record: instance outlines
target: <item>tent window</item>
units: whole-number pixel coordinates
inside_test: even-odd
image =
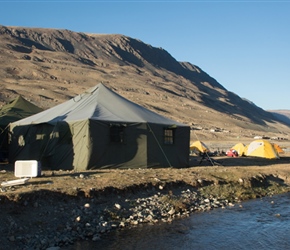
[[[170,145],[174,144],[174,138],[175,130],[173,129],[168,128],[164,129],[164,144]]]
[[[124,126],[112,125],[110,128],[110,141],[116,143],[124,143]]]

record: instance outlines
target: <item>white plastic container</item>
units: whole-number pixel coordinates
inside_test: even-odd
[[[35,160],[20,160],[15,162],[15,176],[18,177],[22,178],[23,177],[34,177],[41,176],[41,163]]]

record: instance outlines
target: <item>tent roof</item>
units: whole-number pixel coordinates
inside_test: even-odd
[[[99,84],[83,93],[63,103],[44,111],[16,122],[12,125],[21,125],[47,123],[54,124],[60,121],[70,122],[89,119],[93,120],[115,122],[147,122],[160,124],[186,126],[185,125],[164,117],[132,102],[119,95],[106,87],[102,84]]]
[[[0,110],[0,126],[5,128],[8,124],[27,117],[33,115],[42,111],[43,110],[25,99],[20,95],[19,96],[9,103],[3,106]]]

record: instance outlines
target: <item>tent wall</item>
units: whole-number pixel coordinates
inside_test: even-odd
[[[83,127],[82,122],[71,125],[65,122],[60,122],[55,125],[51,125],[47,123],[35,125],[17,126],[10,128],[11,136],[9,147],[9,159],[10,163],[14,163],[17,160],[35,160],[40,161],[43,168],[46,169],[50,169],[54,170],[59,169],[69,170],[73,169],[75,159],[79,161],[79,158],[75,158],[74,153],[73,135],[72,130],[78,131],[79,127]],[[82,153],[85,155],[86,151]]]
[[[17,160],[39,160],[42,156],[43,151],[47,148],[47,145],[49,140],[49,136],[53,130],[53,126],[45,124],[46,125],[30,125],[10,127],[9,151],[9,159],[13,164]]]
[[[8,150],[8,128],[4,128],[4,129],[0,127],[0,162],[5,161],[7,160],[9,148]]]
[[[88,169],[89,159],[91,155],[90,152],[90,141],[89,124],[89,120],[85,120],[83,121],[75,122],[69,124],[69,130],[71,134],[73,147],[69,147],[69,143],[66,148],[67,149],[63,148],[64,150],[63,151],[68,153],[68,157],[70,158],[72,163],[68,162],[66,162],[67,167],[72,166],[73,166],[73,169],[79,171]],[[60,153],[63,150],[59,150]],[[56,158],[60,158],[62,156],[60,156]],[[66,146],[65,144],[64,147]]]
[[[91,152],[90,153],[91,155],[89,163],[88,168],[92,169],[99,168],[143,168],[147,166],[147,131],[145,123],[138,123],[134,124],[126,123],[119,124],[115,123],[115,125],[123,126],[124,130],[124,142],[112,142],[110,136],[110,123],[91,120],[90,123]]]
[[[10,162],[14,163],[17,160],[36,160],[40,161],[43,168],[55,170],[60,169],[69,170],[73,169],[79,171],[97,168],[138,168],[147,166],[147,133],[146,124],[139,123],[137,124],[126,124],[124,131],[125,143],[116,143],[110,141],[110,123],[86,120],[69,124],[65,122],[58,122],[55,126],[47,124],[21,126],[17,126],[11,129],[12,135],[10,145]]]
[[[164,129],[168,127],[165,125],[140,123],[130,124],[124,124],[124,142],[122,143],[110,142],[110,124],[105,122],[95,121],[90,121],[90,137],[94,138],[91,142],[91,154],[90,161],[88,165],[88,169],[103,168],[136,168],[159,167],[167,167],[171,166],[180,167],[187,167],[189,163],[189,151],[190,127],[178,127],[175,129],[174,140],[174,144],[170,145],[164,144]]]
[[[190,127],[178,127],[174,128],[174,140],[173,144],[166,144],[164,138],[164,129],[168,129],[169,127],[165,125],[153,124],[148,124],[149,131],[147,148],[148,152],[148,166],[153,167],[188,167],[189,163],[189,155],[190,133]]]
[[[54,170],[60,169],[81,171],[89,169],[106,168],[136,168],[159,167],[187,167],[189,163],[189,148],[190,130],[188,126],[174,128],[174,143],[170,144],[165,144],[164,139],[164,131],[167,125],[140,123],[114,123],[113,125],[118,125],[123,127],[123,142],[112,142],[111,137],[110,128],[113,123],[93,120],[86,120],[71,123],[61,122],[51,125],[47,123],[35,125],[16,126],[10,129],[12,134],[10,146],[10,162],[14,162],[17,160],[36,160],[40,161],[43,168]]]

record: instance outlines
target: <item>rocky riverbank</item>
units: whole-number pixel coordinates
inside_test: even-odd
[[[90,197],[85,197],[81,195],[73,197],[69,197],[65,195],[44,191],[39,191],[21,196],[15,204],[1,198],[1,206],[5,211],[9,211],[6,218],[4,227],[1,227],[1,242],[14,249],[45,249],[66,246],[80,240],[98,240],[103,234],[115,229],[127,227],[133,227],[142,223],[151,223],[170,222],[174,219],[187,217],[192,213],[198,211],[205,211],[214,208],[232,206],[233,204],[227,200],[214,197],[204,197],[193,187],[189,187],[184,190],[181,188],[186,186],[181,183],[174,183],[170,189],[160,186],[156,187],[152,186],[148,186],[144,189],[141,187],[134,187],[134,194],[128,190],[126,192],[119,190],[104,191],[104,195],[99,192],[94,194]]]
[[[221,167],[209,166],[195,167],[184,169],[147,169],[125,170],[99,170],[80,173],[58,171],[54,172],[44,171],[41,177],[34,178],[24,185],[1,189],[0,201],[1,205],[1,242],[3,249],[58,249],[72,244],[76,241],[87,240],[97,241],[105,234],[113,230],[120,230],[125,227],[134,227],[144,223],[169,223],[173,220],[187,217],[197,212],[202,212],[217,208],[225,208],[236,205],[242,200],[273,195],[289,191],[289,159],[285,158],[280,161],[275,161],[263,166],[251,166]],[[2,174],[1,179],[12,177],[12,173],[8,171]]]

